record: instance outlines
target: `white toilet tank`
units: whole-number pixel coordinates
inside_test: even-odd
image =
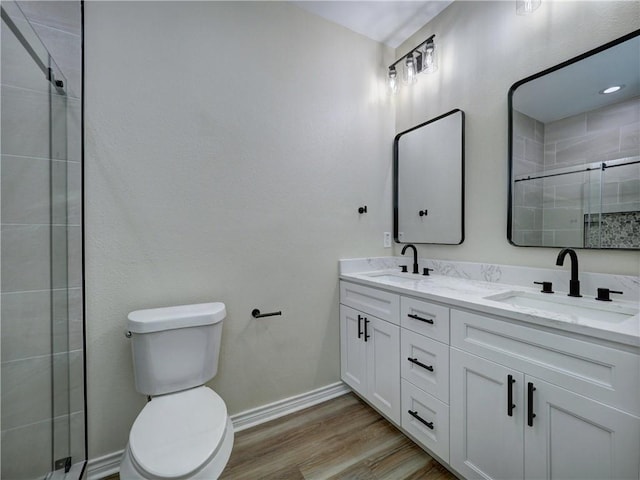
[[[202,385],[215,376],[217,371],[223,319],[226,315],[225,304],[218,302],[133,311],[128,316],[128,329],[131,335],[136,391],[151,396],[175,392]]]

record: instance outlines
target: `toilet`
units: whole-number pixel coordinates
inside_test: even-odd
[[[234,436],[233,427],[224,402],[220,396],[204,384],[215,376],[217,372],[222,326],[226,311],[224,303],[216,302],[135,311],[129,314],[127,337],[131,338],[136,390],[150,398],[136,419],[130,431],[128,443],[123,455],[119,472],[121,480],[138,479],[218,479],[230,457]]]

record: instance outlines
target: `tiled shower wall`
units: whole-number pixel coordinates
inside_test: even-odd
[[[513,241],[519,245],[542,246],[543,208],[543,179],[515,182],[513,193]],[[544,172],[544,124],[520,112],[513,111],[513,163],[514,167],[513,176],[530,175]]]
[[[631,156],[639,156],[638,145],[640,130],[640,96],[626,101],[588,112],[545,124],[544,137],[544,165],[547,170],[560,167],[580,165]]]
[[[41,88],[13,78],[2,70],[2,183],[1,187],[2,261],[1,305],[2,325],[1,371],[2,385],[2,478],[23,479],[42,478],[42,473],[51,470],[50,460],[71,453],[74,462],[84,460],[84,404],[82,323],[81,150],[81,17],[79,1],[24,2],[18,3],[66,78],[65,88],[67,92],[66,152],[49,160],[48,94]],[[52,175],[66,171],[66,218],[52,218],[49,182]],[[59,268],[67,273],[61,282],[51,278],[51,239],[58,235],[67,239],[67,257]],[[3,49],[21,49],[9,33],[3,30]],[[56,398],[51,399],[52,373],[68,369],[67,375],[56,377]],[[11,65],[16,71],[32,69],[33,65]],[[54,98],[54,105],[64,106],[64,99]],[[30,62],[23,54],[19,61]],[[58,313],[51,319],[51,311]]]
[[[545,124],[518,112],[514,112],[514,138],[513,143],[514,175],[534,174],[626,157],[637,157],[640,153],[637,146],[640,141],[640,98],[635,98],[617,104]],[[579,246],[583,244],[585,212],[600,212],[600,171],[594,172],[584,172],[516,183],[514,191],[514,240],[517,244],[551,246]],[[607,168],[604,175],[605,181],[602,187],[602,209],[603,213],[640,211],[640,165]]]
[[[640,98],[636,97],[616,104],[546,124],[544,132],[544,166],[546,170],[585,165],[592,163],[622,158],[639,156],[638,145],[640,141]],[[548,178],[544,180],[543,203],[544,212],[543,225],[543,245],[580,245],[584,237],[584,214],[588,212],[590,204],[592,212],[599,212],[601,190],[600,181],[600,172],[587,172]],[[640,211],[640,165],[605,169],[602,190],[602,213]]]

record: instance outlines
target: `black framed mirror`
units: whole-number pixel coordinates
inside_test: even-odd
[[[508,240],[517,246],[592,248],[601,249],[640,249],[640,29],[625,36],[518,82],[509,89],[509,176]]]
[[[396,135],[394,142],[394,236],[396,243],[459,244],[464,241],[464,111],[455,109]]]

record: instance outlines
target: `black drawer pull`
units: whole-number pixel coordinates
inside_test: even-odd
[[[362,334],[363,334],[362,329],[361,323],[363,318],[361,315],[358,315],[358,338],[361,338]]]
[[[364,321],[364,341],[367,342],[367,339],[371,337],[370,336],[368,333],[368,325],[370,322],[365,316]]]
[[[431,324],[434,324],[434,320],[432,319],[423,318],[417,315],[413,314],[408,314],[408,317],[414,319]]]
[[[513,416],[513,409],[517,406],[513,402],[513,383],[515,383],[515,379],[513,379],[513,376],[509,374],[507,380],[507,412],[508,416]]]
[[[407,359],[408,361],[417,365],[431,372],[435,371],[434,370],[434,367],[429,365],[427,365],[417,360],[417,358],[413,358],[409,357]]]
[[[413,417],[422,423],[430,429],[434,430],[434,426],[433,422],[429,422],[425,420],[418,415],[417,411],[414,411],[408,410],[408,413]]]
[[[527,400],[528,404],[527,413],[527,422],[528,426],[533,427],[533,419],[537,416],[533,411],[533,393],[536,389],[533,383],[528,382],[527,391]]]

